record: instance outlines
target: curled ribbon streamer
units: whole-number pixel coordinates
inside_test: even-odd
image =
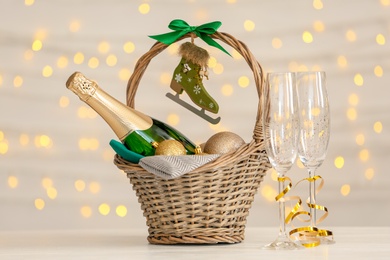
[[[305,227],[301,227],[293,229],[289,232],[291,238],[295,240],[306,241],[306,242],[301,243],[301,245],[308,248],[313,247],[320,245],[320,239],[318,236],[320,230],[318,228],[314,227],[307,226]],[[294,237],[297,233],[299,237]]]
[[[302,211],[298,211],[302,203],[302,200],[297,196],[291,196],[285,197],[285,196],[291,189],[293,185],[291,179],[288,177],[278,177],[277,181],[282,182],[288,181],[289,182],[285,189],[275,197],[276,202],[277,201],[286,201],[297,200],[297,202],[289,213],[285,219],[285,223],[287,224],[291,222],[295,217],[301,214],[306,214],[307,212]]]
[[[312,227],[309,226],[305,227],[301,227],[293,229],[289,233],[291,238],[297,240],[308,241],[301,244],[305,247],[314,247],[320,245],[321,240],[320,237],[333,236],[333,232],[329,230],[321,229],[316,228],[318,227]],[[310,197],[306,201],[308,207],[324,211],[325,212],[321,218],[316,221],[316,225],[322,222],[328,215],[328,210],[325,206],[321,206],[316,204],[310,204]],[[324,181],[322,177],[318,175],[303,179],[296,184],[296,186],[303,181],[315,182],[316,180],[321,179],[321,184],[317,187],[315,195],[317,195],[324,185]],[[298,213],[291,219],[294,219],[300,212],[296,212]],[[307,211],[302,214],[306,214],[311,215]],[[298,233],[298,237],[294,236]]]
[[[188,33],[192,32],[208,44],[221,50],[230,56],[231,56],[224,48],[208,35],[214,34],[217,30],[222,24],[220,21],[211,22],[198,26],[191,26],[187,24],[184,20],[176,19],[171,21],[167,27],[175,31],[167,33],[156,35],[148,36],[154,39],[165,44],[170,45],[178,39]]]
[[[316,220],[316,225],[322,222],[328,215],[328,209],[324,206],[323,206],[316,204],[312,204],[310,203],[310,199],[309,197],[306,201],[308,207],[324,211],[325,212],[322,217]],[[310,178],[306,178],[303,180],[306,180],[310,182],[314,182],[319,179],[321,179],[321,181],[319,185],[316,189],[316,194],[315,192],[316,196],[322,188],[324,184],[324,181],[322,177],[318,175],[315,176]]]

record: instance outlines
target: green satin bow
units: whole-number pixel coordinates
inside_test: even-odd
[[[215,33],[222,23],[218,21],[208,23],[198,26],[189,26],[187,22],[179,19],[174,19],[176,20],[171,21],[168,27],[175,31],[167,33],[158,35],[148,36],[154,39],[168,45],[174,42],[181,37],[189,32],[193,32],[200,38],[208,44],[221,50],[230,56],[231,56],[222,46],[212,39],[209,35]]]

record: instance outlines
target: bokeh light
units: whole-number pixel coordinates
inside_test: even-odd
[[[127,209],[124,205],[120,205],[116,207],[116,214],[120,217],[125,217],[127,214]]]
[[[350,194],[351,188],[349,184],[346,184],[342,186],[340,190],[340,191],[343,196],[348,196]]]

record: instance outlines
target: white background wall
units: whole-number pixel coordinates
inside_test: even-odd
[[[323,225],[330,227],[340,225],[387,225],[390,212],[389,195],[390,178],[388,172],[390,133],[390,47],[390,0],[326,0],[266,1],[245,0],[127,1],[121,0],[69,1],[12,1],[0,0],[0,230],[96,228],[133,228],[145,226],[140,207],[127,179],[112,163],[113,153],[107,142],[115,137],[106,124],[65,88],[65,82],[70,74],[77,70],[94,79],[107,91],[124,102],[126,82],[138,58],[148,50],[155,41],[146,36],[168,32],[169,21],[177,18],[186,20],[191,26],[218,20],[223,23],[219,31],[227,32],[247,44],[266,72],[273,71],[323,70],[327,72],[332,121],[332,134],[327,159],[318,171],[325,181],[324,189],[318,194],[319,204],[329,207],[329,215]],[[136,99],[136,108],[173,125],[198,143],[204,142],[214,133],[223,130],[233,131],[250,142],[256,113],[257,103],[251,72],[245,62],[228,46],[223,46],[234,55],[234,59],[197,39],[195,43],[207,49],[219,65],[210,69],[210,80],[204,83],[208,91],[219,102],[222,121],[219,126],[212,126],[166,98],[165,94],[169,89],[170,76],[179,60],[175,52],[178,45],[174,45],[153,60],[142,80]],[[277,185],[269,173],[262,184],[248,219],[248,226],[277,226],[277,206],[273,199]],[[288,174],[295,183],[307,176],[305,170],[297,166]],[[314,37],[312,43],[305,43],[301,37],[306,30]],[[250,79],[248,87],[241,87],[238,80],[242,75]],[[126,42],[132,42],[136,48],[128,53],[122,48]],[[79,64],[74,63],[74,56],[79,52],[84,55],[84,61]],[[114,65],[107,65],[106,58],[112,54],[118,59]],[[296,188],[296,192],[305,193],[307,186],[305,182]],[[117,216],[117,207],[128,210],[125,216]],[[34,40],[40,40],[42,47],[32,51]],[[103,204],[110,210],[106,216],[98,207]],[[89,65],[91,59],[97,59],[99,64],[95,69]],[[336,167],[337,158],[344,160],[344,164]],[[109,48],[98,49],[104,41]],[[142,6],[150,7],[143,14]]]

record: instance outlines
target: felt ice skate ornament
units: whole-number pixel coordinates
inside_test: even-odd
[[[179,52],[183,57],[174,72],[171,87],[177,94],[167,93],[166,96],[211,123],[216,124],[220,121],[220,117],[214,119],[206,114],[205,110],[217,114],[219,107],[217,103],[208,93],[205,89],[202,80],[208,78],[207,69],[207,64],[209,57],[207,51],[199,47],[194,44],[194,37],[198,37],[209,45],[217,48],[231,56],[224,48],[211,37],[223,23],[217,21],[208,23],[198,26],[191,26],[186,22],[179,19],[172,20],[168,27],[174,31],[158,35],[148,36],[165,44],[169,45],[179,40],[186,35],[191,34],[191,43],[184,43],[180,48]],[[184,101],[179,97],[183,90],[187,93],[193,102],[200,107],[200,110]]]
[[[179,49],[179,53],[182,57],[173,74],[172,80],[170,85],[171,89],[175,91],[176,95],[167,92],[166,96],[194,113],[211,123],[216,124],[220,121],[220,117],[216,118],[212,118],[204,112],[207,111],[217,114],[220,106],[218,104],[206,90],[203,83],[203,79],[208,79],[207,65],[209,58],[208,52],[204,49],[197,46],[191,42],[186,42],[181,45]],[[201,108],[200,110],[179,98],[183,91],[187,93],[192,102]]]

